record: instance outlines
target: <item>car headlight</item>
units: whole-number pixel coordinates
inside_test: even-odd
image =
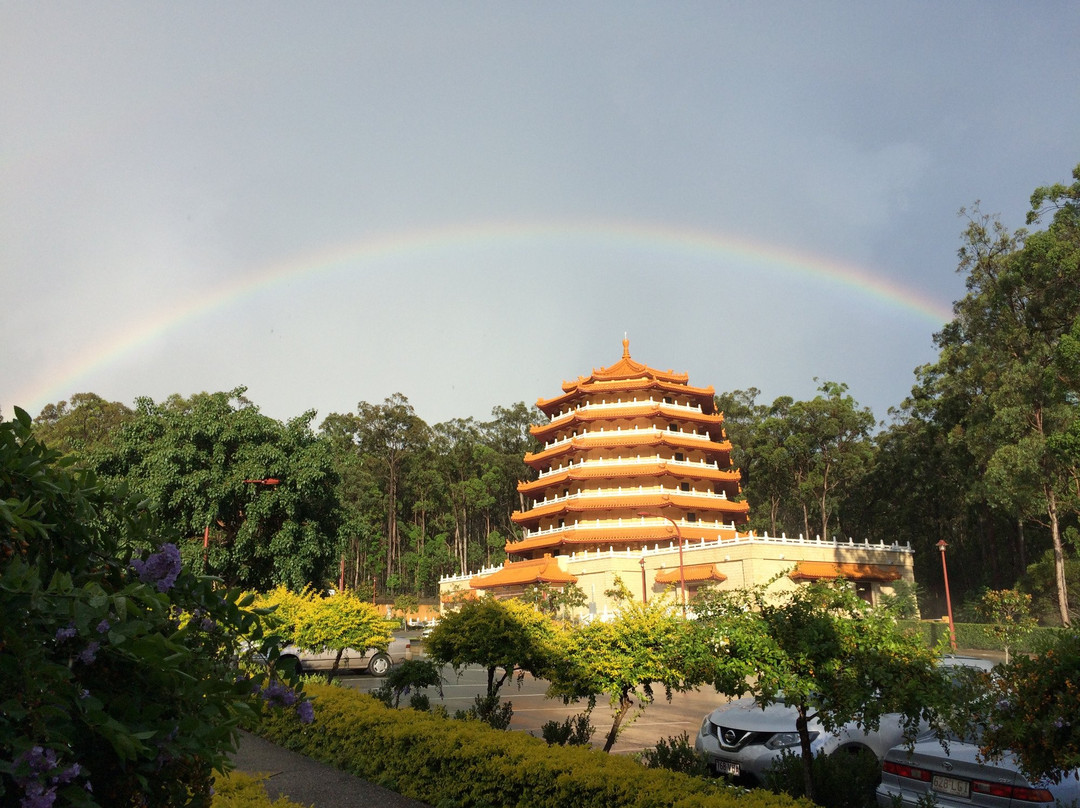
[[[800,741],[798,732],[784,732],[775,734],[764,744],[766,748],[773,750],[788,748],[799,746]],[[809,733],[809,740],[812,742],[818,737],[818,732],[813,731]]]
[[[699,735],[706,736],[713,734],[712,725],[710,719],[707,715],[703,721],[703,722],[699,731]]]

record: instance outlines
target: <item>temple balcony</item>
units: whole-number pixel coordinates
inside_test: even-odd
[[[696,469],[714,469],[724,471],[719,465],[718,461],[706,460],[676,460],[662,457],[658,454],[653,455],[619,458],[593,459],[582,459],[576,462],[571,461],[565,464],[542,471],[538,475],[538,480],[575,468],[586,466],[597,468],[608,467],[625,467],[637,465],[658,465],[663,464]]]

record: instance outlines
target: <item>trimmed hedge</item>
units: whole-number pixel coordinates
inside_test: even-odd
[[[316,721],[309,725],[269,712],[253,730],[270,741],[411,797],[437,806],[520,806],[524,808],[687,808],[806,808],[810,803],[760,790],[747,792],[717,780],[699,778],[661,769],[647,769],[631,758],[580,747],[548,746],[543,740],[524,733],[493,730],[480,722],[455,720],[434,714],[388,708],[368,695],[340,687],[310,684],[304,692],[316,702]]]
[[[1004,651],[1004,644],[992,633],[990,624],[980,623],[954,623],[958,648]],[[914,629],[922,635],[929,646],[933,647],[939,643],[949,644],[949,627],[947,621],[907,620],[899,620],[898,623],[906,628]],[[1014,653],[1028,653],[1036,651],[1053,642],[1055,637],[1063,629],[1052,627],[1037,627],[1015,646],[1009,649]]]
[[[302,804],[291,801],[284,796],[272,801],[267,794],[262,783],[266,776],[258,776],[234,771],[226,774],[217,774],[214,783],[215,792],[211,804],[211,808],[306,808]]]

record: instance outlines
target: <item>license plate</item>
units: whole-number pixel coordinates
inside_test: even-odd
[[[932,790],[953,796],[968,798],[970,793],[970,782],[940,775],[933,775],[932,782]]]
[[[715,769],[717,774],[734,777],[738,777],[740,774],[740,764],[723,760],[715,760]]]

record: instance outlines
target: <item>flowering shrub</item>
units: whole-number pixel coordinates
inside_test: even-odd
[[[1010,749],[1015,752],[1025,773],[1034,778],[1047,777],[1056,782],[1080,767],[1080,633],[1065,630],[1054,647],[1031,657],[1017,657],[1010,664],[997,668],[994,676],[985,678],[993,693],[982,739],[984,753],[993,756]]]
[[[152,516],[124,491],[106,491],[89,472],[68,472],[56,453],[32,438],[28,414],[18,409],[16,421],[0,423],[0,804],[30,808],[70,806],[208,806],[214,767],[226,766],[240,717],[258,715],[263,704],[287,704],[294,717],[311,718],[311,707],[300,694],[259,674],[238,676],[236,660],[250,649],[236,637],[253,637],[254,649],[273,660],[277,648],[263,638],[259,616],[248,608],[251,602],[181,568],[177,546],[158,537]]]

